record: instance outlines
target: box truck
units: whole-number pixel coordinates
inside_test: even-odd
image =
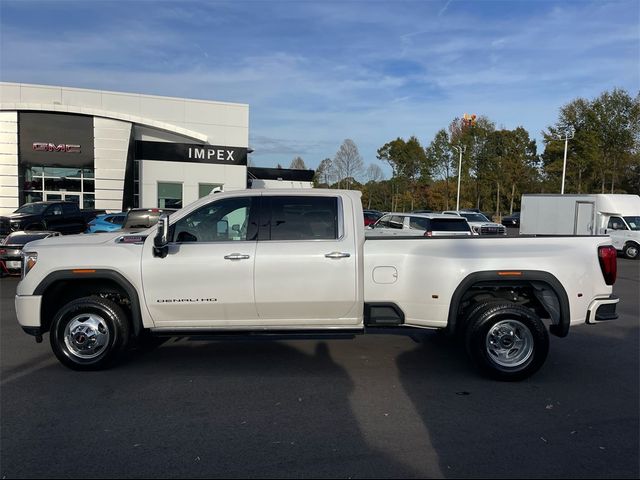
[[[628,258],[637,259],[640,255],[640,196],[627,194],[576,194],[572,195],[550,194],[524,194],[522,198],[521,207],[520,234],[545,235],[609,235],[615,248]]]

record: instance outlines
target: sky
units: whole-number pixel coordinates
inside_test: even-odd
[[[593,98],[618,86],[635,95],[640,89],[640,1],[535,0],[341,1],[334,0],[264,1],[62,1],[0,0],[0,80],[242,103],[249,103],[251,160],[257,167],[288,166],[294,157],[301,156],[309,168],[316,168],[323,158],[332,158],[347,137],[355,141],[366,165],[377,163],[389,177],[391,171],[376,156],[377,149],[394,138],[414,135],[427,147],[437,131],[465,113],[488,116],[500,128],[525,127],[541,146],[541,131],[556,121],[561,106],[578,97]]]

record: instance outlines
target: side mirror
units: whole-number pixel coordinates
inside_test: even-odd
[[[168,241],[169,223],[169,219],[166,214],[162,214],[159,218],[157,226],[158,226],[156,235],[154,238],[153,255],[156,257],[165,258],[168,253]]]

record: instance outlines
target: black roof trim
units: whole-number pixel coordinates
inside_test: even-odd
[[[313,179],[315,172],[314,170],[286,169],[254,167],[248,167],[248,175],[250,179],[274,180],[303,181],[311,182]]]

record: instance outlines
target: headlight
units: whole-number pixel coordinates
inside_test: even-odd
[[[37,253],[33,252],[24,252],[22,258],[23,258],[22,267],[22,278],[24,278],[29,272],[37,263]]]

